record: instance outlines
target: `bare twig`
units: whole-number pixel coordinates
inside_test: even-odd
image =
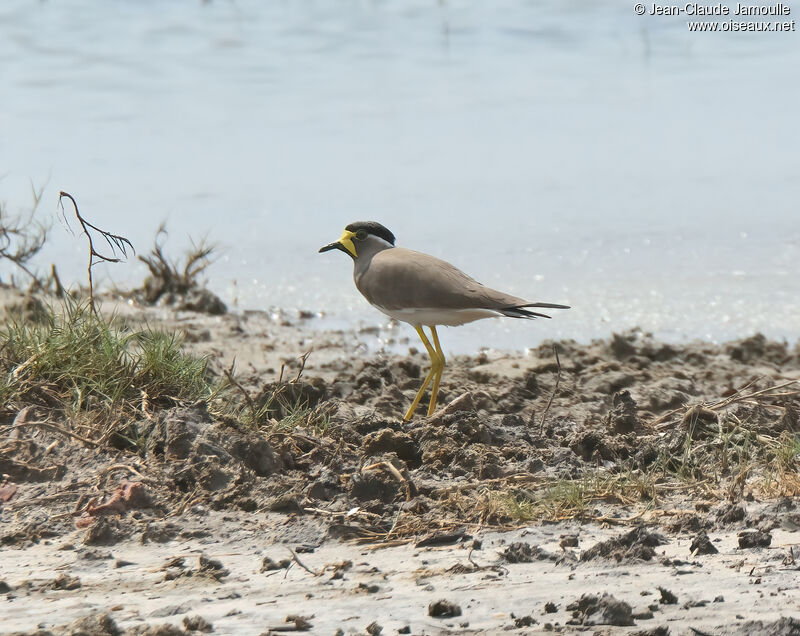
[[[48,281],[52,283],[56,297],[60,298],[64,298],[65,291],[63,286],[58,275],[56,266],[53,262],[51,265],[50,281]]]
[[[128,248],[135,254],[135,250],[128,238],[102,230],[89,222],[81,215],[74,197],[68,193],[61,191],[59,197],[59,202],[65,222],[69,228],[63,204],[63,198],[69,198],[74,208],[74,213],[80,224],[83,232],[87,238],[89,249],[89,256],[87,269],[89,292],[89,302],[92,312],[97,316],[97,311],[94,301],[92,268],[99,262],[117,263],[122,261],[122,257],[126,257]],[[92,231],[98,233],[106,242],[111,250],[111,255],[100,254],[95,247]]]
[[[411,501],[418,493],[416,486],[413,483],[407,475],[402,474],[398,468],[388,461],[381,461],[362,468],[361,472],[378,469],[382,469],[388,472],[398,481],[406,487],[406,495],[407,501]],[[407,472],[404,468],[403,472]]]
[[[300,367],[295,377],[290,383],[297,383],[300,379],[305,367],[308,358],[312,352],[312,350],[309,350],[297,358],[300,360]]]
[[[235,364],[235,357],[229,368],[222,371],[228,382],[242,394],[252,415],[255,416],[256,412],[256,408],[254,403],[248,392],[244,388],[235,378],[234,372]]]
[[[297,556],[294,550],[288,548],[291,554],[294,561],[302,568],[309,573],[316,577],[320,575],[320,573],[315,572],[306,566]]]
[[[93,446],[99,446],[98,442],[86,438],[72,432],[64,428],[48,422],[38,421],[26,421],[13,425],[17,429],[25,427],[41,427],[73,438],[86,444]]]
[[[541,435],[545,424],[546,418],[558,389],[561,376],[561,366],[557,347],[554,343],[553,350],[556,358],[557,366],[557,375],[554,387],[541,418],[539,429],[539,434]]]

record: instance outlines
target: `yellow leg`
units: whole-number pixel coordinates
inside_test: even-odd
[[[417,325],[414,327],[427,350],[432,364],[430,369],[424,381],[412,403],[408,409],[404,417],[404,421],[410,421],[427,387],[434,375],[434,369],[435,365],[434,361],[438,359],[438,354],[429,341],[421,327]]]
[[[432,364],[432,372],[435,368],[435,373],[433,379],[430,402],[427,415],[429,416],[434,412],[436,405],[439,386],[445,364],[445,357],[441,348],[435,326],[430,326],[437,358]]]

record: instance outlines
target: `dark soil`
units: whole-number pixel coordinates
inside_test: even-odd
[[[500,553],[505,564],[568,560],[573,568],[589,562],[628,563],[651,562],[665,543],[695,537],[687,553],[712,556],[717,551],[707,534],[719,528],[741,529],[739,547],[765,549],[771,545],[770,529],[800,521],[793,502],[800,488],[798,456],[790,453],[797,432],[800,397],[787,386],[777,393],[767,390],[800,375],[800,350],[756,337],[721,346],[704,343],[664,345],[637,331],[587,345],[560,341],[560,380],[549,342],[525,356],[495,359],[455,356],[448,363],[440,394],[441,411],[405,424],[401,418],[427,369],[422,354],[343,359],[309,367],[295,381],[265,384],[255,377],[241,379],[253,400],[280,391],[286,397],[259,426],[212,414],[205,404],[178,404],[142,417],[128,428],[125,436],[91,447],[57,430],[71,431],[69,419],[48,412],[53,427],[14,429],[15,412],[1,414],[0,470],[3,474],[1,548],[21,548],[81,530],[85,546],[112,546],[131,537],[144,545],[164,543],[200,530],[188,527],[187,518],[201,518],[204,511],[279,512],[308,544],[334,540],[411,542],[434,536],[430,545],[454,545],[475,528],[505,529],[535,522],[568,520],[613,524],[619,534],[596,544],[563,535],[558,555],[523,541],[510,544]],[[583,596],[569,607],[574,625],[633,625],[631,606],[607,594]],[[201,556],[198,562],[171,563],[163,576],[226,578],[224,564]],[[772,497],[775,507],[749,516],[752,500]],[[291,566],[278,557],[262,559],[264,574]],[[458,616],[445,602],[431,605],[431,616]],[[115,633],[100,616],[96,633]],[[675,603],[674,595],[662,590],[662,603]],[[473,562],[464,571],[481,571]]]

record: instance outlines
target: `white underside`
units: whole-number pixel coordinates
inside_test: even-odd
[[[428,309],[424,308],[408,309],[386,309],[377,305],[373,305],[379,310],[394,319],[414,325],[430,326],[434,325],[455,326],[462,325],[479,319],[502,316],[500,312],[487,309],[438,309],[434,308]]]

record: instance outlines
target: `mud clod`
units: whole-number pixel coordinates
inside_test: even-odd
[[[585,562],[601,558],[613,559],[618,562],[630,560],[651,560],[656,554],[655,547],[666,544],[667,540],[661,534],[648,531],[646,527],[640,526],[631,531],[620,536],[599,543],[585,551],[581,556],[580,560]]]
[[[723,524],[728,525],[745,520],[746,514],[745,507],[741,504],[729,504],[718,511],[719,521]]]
[[[382,633],[383,629],[381,625],[374,621],[368,625],[364,630],[371,636],[378,636]]]
[[[501,554],[507,563],[531,563],[538,560],[555,560],[555,556],[543,550],[539,547],[525,542],[514,542],[507,547]]]
[[[573,625],[603,625],[626,626],[634,625],[631,607],[628,603],[619,600],[606,592],[601,595],[585,594],[565,608],[573,613],[573,618],[566,623]]]
[[[196,632],[209,633],[214,631],[213,625],[199,615],[185,616],[182,621],[186,632]]]
[[[71,623],[64,632],[70,636],[118,636],[122,633],[111,616],[106,613],[97,613],[88,615],[78,619]]]
[[[396,454],[398,458],[406,461],[419,462],[420,458],[420,454],[418,449],[411,436],[405,433],[399,433],[391,429],[384,429],[377,432],[368,434],[364,439],[363,443],[364,453],[369,456],[383,453],[392,452]]]
[[[659,603],[666,605],[672,605],[678,603],[678,597],[669,590],[663,587],[659,586],[658,589],[660,593],[660,598]]]
[[[198,558],[198,569],[200,573],[203,573],[218,581],[230,574],[229,570],[225,568],[219,560],[206,557],[205,555],[201,554]]]
[[[769,532],[763,532],[759,530],[750,530],[739,533],[738,538],[738,542],[739,548],[745,549],[750,548],[765,548],[771,546],[772,537]]]
[[[283,559],[277,562],[268,556],[265,556],[262,561],[260,572],[274,571],[281,569],[287,569],[291,564],[291,559]]]
[[[793,617],[782,617],[773,622],[758,621],[748,621],[740,625],[735,633],[738,636],[797,636],[800,632],[800,619]]]
[[[450,601],[443,599],[431,603],[428,607],[428,615],[432,617],[441,618],[456,617],[462,615],[462,611],[459,605]]]
[[[630,433],[640,426],[640,422],[637,416],[637,407],[636,403],[631,396],[629,391],[624,390],[614,394],[612,401],[612,409],[609,413],[608,417],[610,430],[617,433]]]
[[[74,590],[81,587],[81,580],[77,577],[72,577],[65,573],[62,573],[52,581],[41,588],[43,590]]]
[[[718,550],[713,544],[706,533],[701,533],[695,537],[690,545],[690,552],[694,554],[717,554]]]
[[[514,618],[514,628],[531,627],[538,623],[536,619],[529,615],[520,617],[515,617],[511,616]]]
[[[140,541],[143,545],[149,542],[162,543],[166,543],[177,537],[180,532],[180,527],[172,523],[160,523],[155,522],[147,524],[140,537]]]
[[[95,545],[108,546],[113,545],[129,537],[133,532],[133,528],[116,518],[108,517],[98,517],[88,529],[82,542],[86,545]]]

